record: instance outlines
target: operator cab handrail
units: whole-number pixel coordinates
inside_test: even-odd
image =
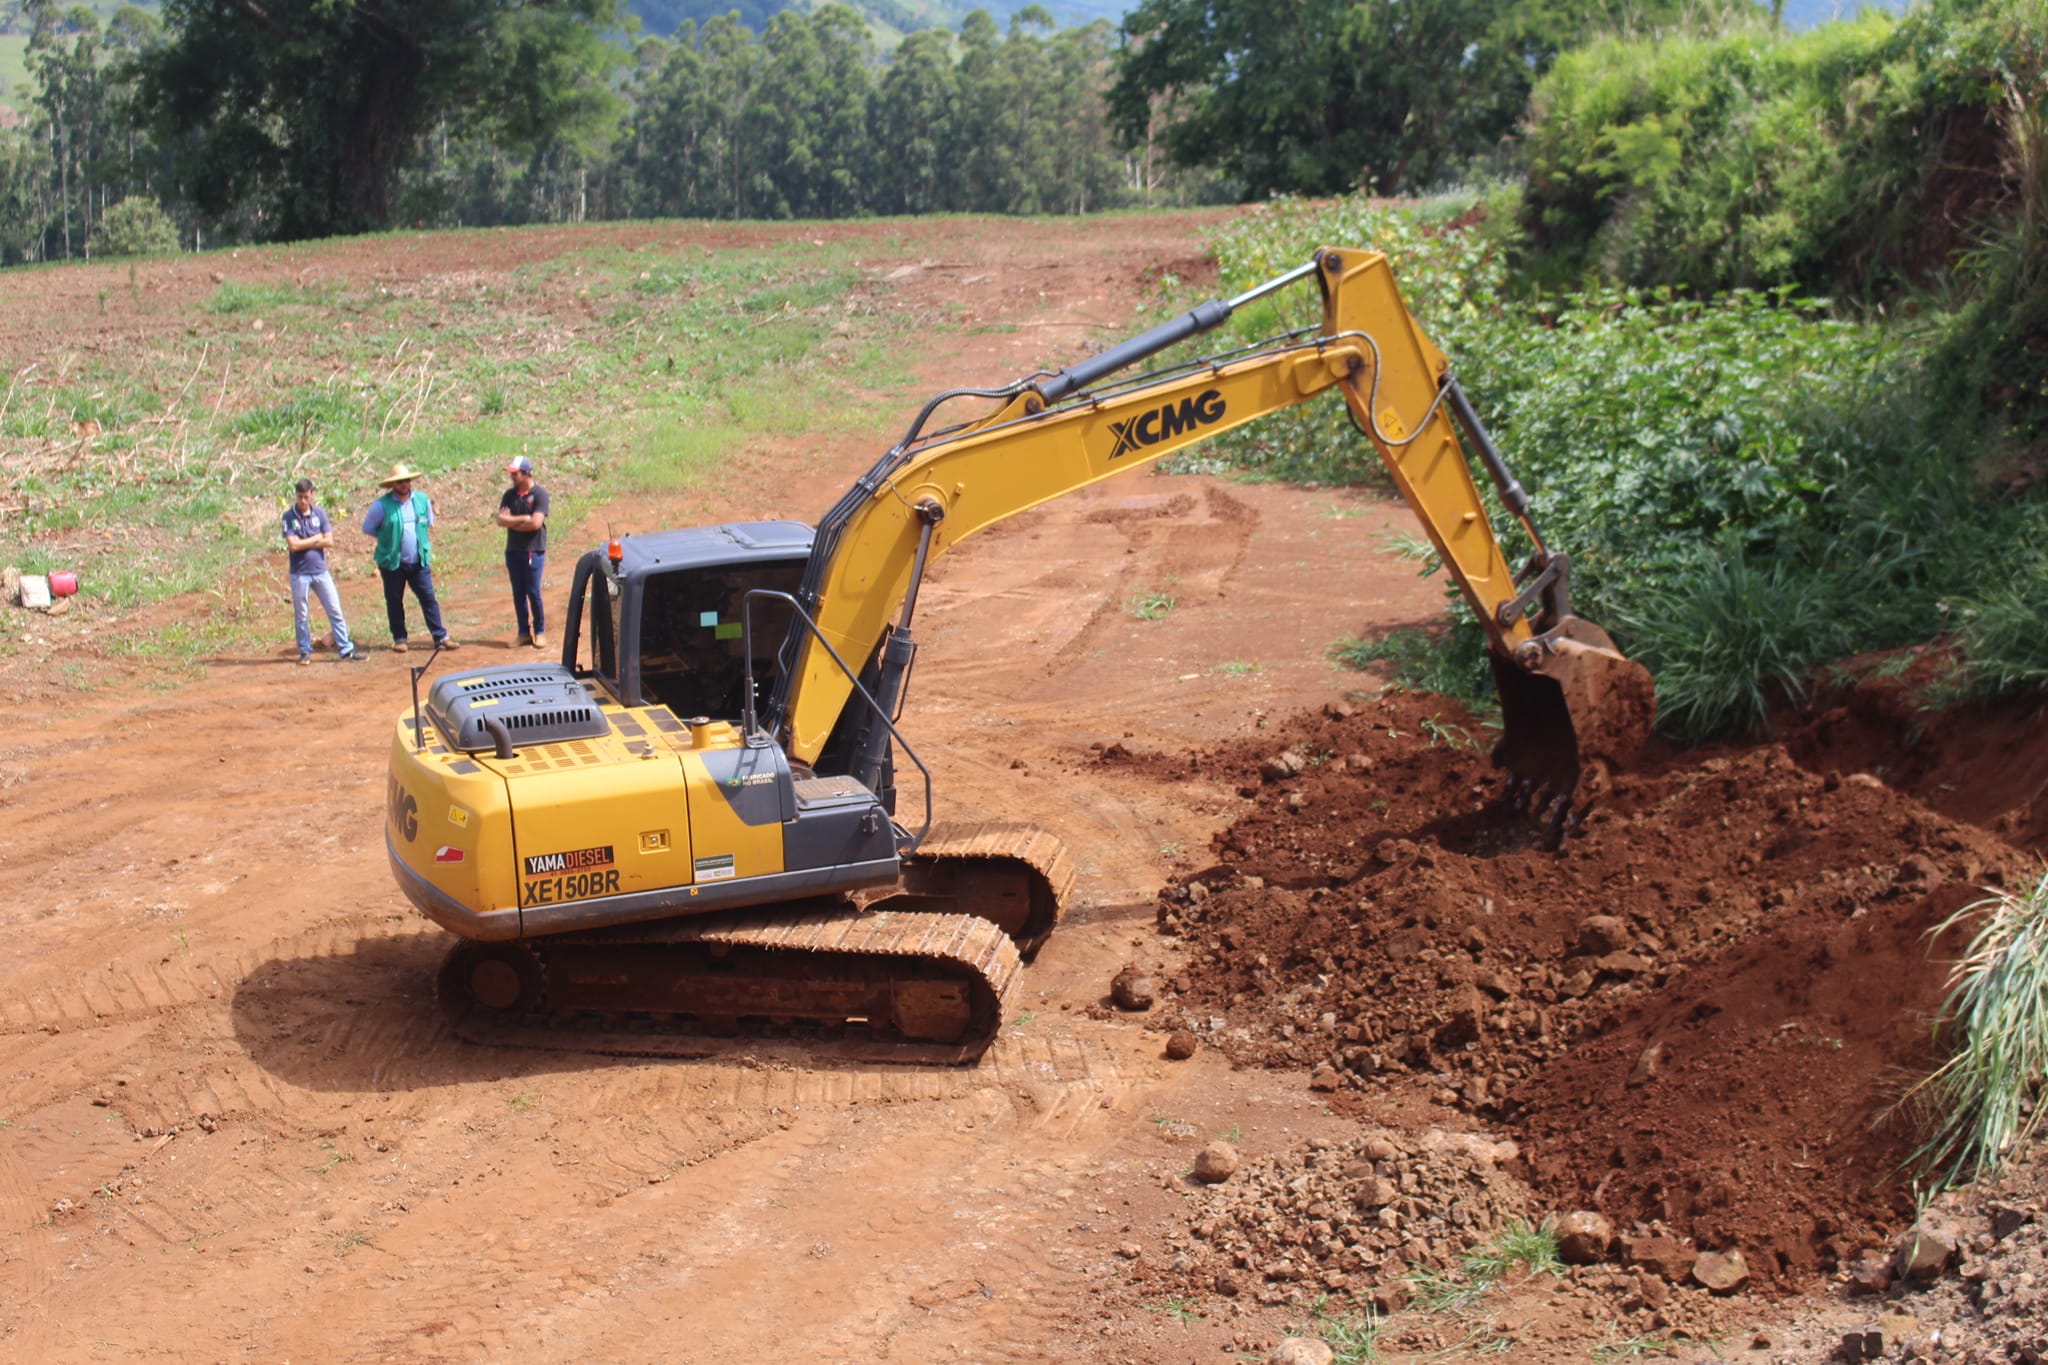
[[[760,726],[756,708],[752,642],[752,608],[756,598],[779,600],[788,604],[795,617],[844,674],[855,693],[884,725],[895,742],[924,778],[924,823],[913,836],[899,823],[896,827],[910,838],[904,852],[907,857],[922,843],[933,825],[932,774],[891,718],[821,632],[815,622],[791,594],[776,589],[756,588],[748,590],[742,599],[743,663],[742,741],[750,747],[773,746],[775,738]]]

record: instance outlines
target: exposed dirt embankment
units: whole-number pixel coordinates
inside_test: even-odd
[[[2029,855],[1981,828],[1941,814],[1871,771],[1803,767],[1782,744],[1684,756],[1622,778],[1561,855],[1541,849],[1527,821],[1488,803],[1498,788],[1476,726],[1436,697],[1397,695],[1297,718],[1252,742],[1180,761],[1109,753],[1106,763],[1229,774],[1252,807],[1214,841],[1215,864],[1165,889],[1158,925],[1189,947],[1169,984],[1174,1018],[1242,1060],[1309,1069],[1312,1086],[1360,1112],[1411,1085],[1519,1142],[1514,1168],[1552,1210],[1597,1209],[1622,1229],[1666,1230],[1706,1251],[1741,1250],[1754,1288],[1797,1289],[1894,1236],[1913,1208],[1906,1162],[1917,1134],[1892,1108],[1931,1060],[1930,1033],[1954,943],[1929,941],[1929,930],[1990,887],[2028,876]],[[1921,767],[1952,783],[1972,780],[1954,756]],[[1798,742],[1805,753],[1826,753],[1830,721]],[[1295,1259],[1362,1267],[1339,1252]]]

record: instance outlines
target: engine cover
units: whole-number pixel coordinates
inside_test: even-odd
[[[565,664],[497,667],[446,675],[435,681],[426,704],[427,716],[450,749],[475,753],[495,747],[484,723],[492,718],[504,724],[515,745],[595,738],[609,734],[610,727],[594,696]]]

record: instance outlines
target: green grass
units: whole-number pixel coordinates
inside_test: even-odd
[[[1367,640],[1342,640],[1331,648],[1331,658],[1347,667],[1363,670],[1375,664],[1384,665],[1396,686],[1482,703],[1492,695],[1490,676],[1476,626],[1467,629],[1454,628],[1447,631],[1404,628]]]
[[[206,312],[223,315],[236,315],[278,311],[321,302],[323,297],[320,293],[286,286],[266,285],[250,285],[228,282],[220,285],[212,296],[199,306]]]
[[[0,34],[0,99],[26,116],[33,110],[33,94],[28,74],[26,55],[28,38],[26,34]]]
[[[1147,621],[1161,619],[1172,611],[1177,604],[1177,599],[1170,593],[1163,590],[1150,590],[1133,596],[1125,605],[1126,612],[1137,619]]]
[[[1369,1303],[1354,1300],[1347,1311],[1333,1311],[1329,1297],[1323,1296],[1310,1305],[1311,1321],[1308,1325],[1289,1329],[1291,1335],[1319,1339],[1331,1348],[1335,1365],[1364,1365],[1378,1360],[1377,1339],[1383,1326],[1376,1309]]]
[[[1559,1275],[1564,1271],[1554,1224],[1548,1220],[1535,1224],[1516,1219],[1503,1227],[1493,1240],[1463,1255],[1458,1271],[1447,1273],[1424,1267],[1409,1276],[1414,1304],[1425,1312],[1461,1314],[1476,1306],[1511,1272],[1519,1268],[1530,1274]]]
[[[1914,1088],[1907,1099],[1927,1101],[1934,1114],[1931,1131],[1912,1158],[1915,1166],[1937,1189],[1994,1175],[2030,1138],[2042,1120],[2036,1092],[2048,1070],[2048,872],[2027,891],[1996,890],[1945,919],[1929,936],[1935,940],[1970,925],[1973,935],[1950,971],[1949,991],[1936,1024],[1937,1034],[1950,1052],[1949,1060]]]
[[[846,307],[871,268],[875,242],[855,246],[669,251],[587,248],[514,270],[489,289],[446,293],[228,283],[132,345],[91,354],[0,356],[0,452],[9,470],[0,559],[31,572],[78,570],[84,606],[131,608],[245,579],[272,582],[277,513],[294,477],[311,475],[339,525],[353,524],[383,468],[402,459],[422,469],[441,517],[435,549],[452,567],[493,567],[503,538],[483,508],[470,517],[462,500],[499,485],[504,456],[521,451],[541,459],[565,553],[575,553],[576,516],[601,503],[645,494],[676,499],[684,522],[690,493],[727,476],[750,447],[888,429],[927,395],[906,388],[930,321],[884,307]],[[248,611],[217,598],[177,627],[110,635],[108,648],[172,675],[210,653],[277,644],[277,609],[265,599]],[[118,272],[108,275],[110,310],[136,306]],[[0,649],[21,633],[0,613]],[[617,325],[584,326],[585,305]],[[384,238],[402,254],[408,235]],[[260,265],[270,248],[243,252]]]

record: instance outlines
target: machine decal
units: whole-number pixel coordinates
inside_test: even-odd
[[[466,854],[462,849],[447,845],[443,845],[436,850],[434,857],[436,863],[460,863],[465,861]]]
[[[1137,450],[1192,431],[1220,420],[1226,413],[1226,404],[1219,390],[1209,389],[1199,395],[1168,403],[1126,421],[1109,423],[1117,443],[1108,458],[1116,460]]]
[[[693,868],[695,879],[700,882],[732,879],[736,875],[735,856],[731,854],[721,854],[694,859]]]
[[[619,889],[619,871],[613,869],[572,874],[529,881],[521,886],[520,907],[553,904],[617,893]]]
[[[615,862],[613,846],[608,845],[529,856],[524,860],[524,875],[530,878],[609,867]]]
[[[469,811],[459,806],[451,805],[448,810],[447,818],[449,823],[458,828],[467,829],[469,820]]]
[[[387,783],[387,808],[389,820],[402,832],[408,844],[416,839],[418,824],[418,805],[416,799],[394,776]]]

